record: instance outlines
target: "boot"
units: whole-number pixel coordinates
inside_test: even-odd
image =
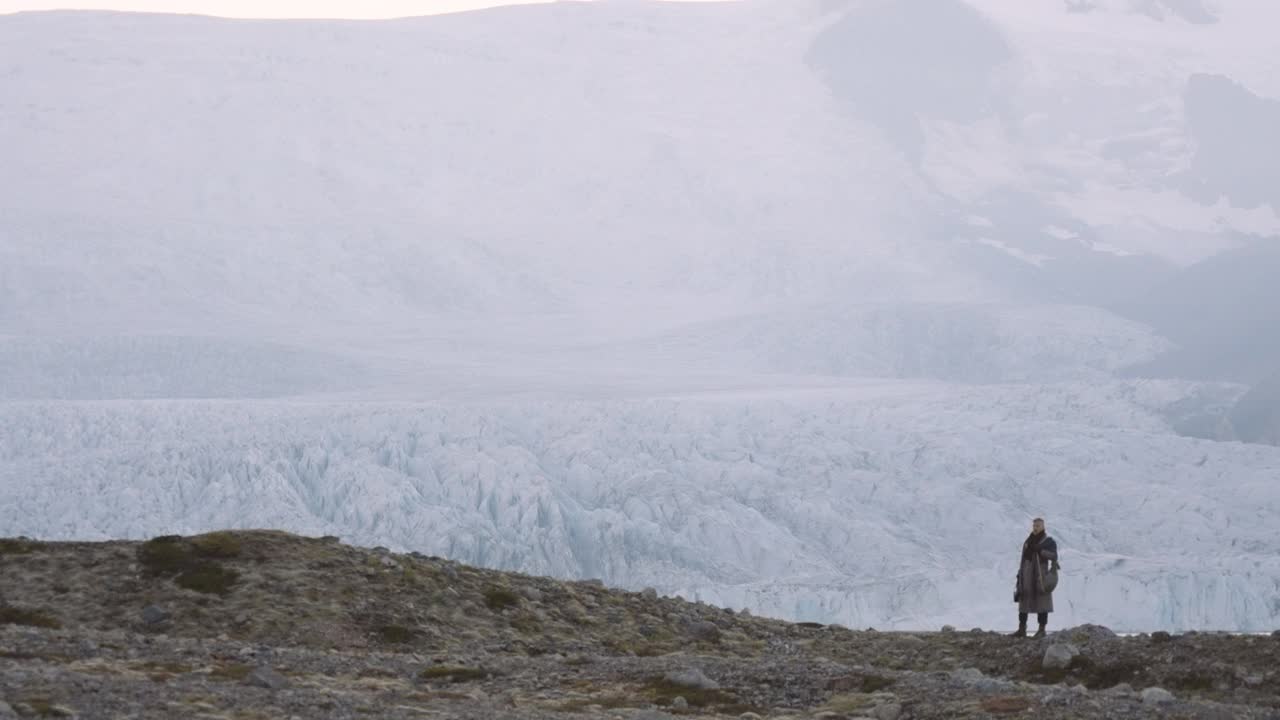
[[[1039,625],[1038,630],[1033,637],[1037,639],[1046,637],[1046,625]],[[1025,629],[1022,634],[1025,636]]]
[[[1018,630],[1012,634],[1012,637],[1019,638],[1023,638],[1027,637],[1027,626],[1025,622],[1019,624]]]

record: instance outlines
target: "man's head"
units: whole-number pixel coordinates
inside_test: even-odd
[[[1033,520],[1032,527],[1032,531],[1037,534],[1045,532],[1045,523],[1043,519],[1038,517]]]

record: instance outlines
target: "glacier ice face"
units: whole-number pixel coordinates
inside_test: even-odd
[[[1143,383],[1011,385],[982,388],[897,382],[836,385],[779,400],[763,394],[731,393],[666,399],[531,403],[375,404],[190,402],[11,403],[0,406],[0,534],[63,538],[139,537],[224,527],[276,527],[437,554],[475,564],[659,590],[772,615],[882,628],[1007,624],[1017,551],[1029,517],[1044,514],[1064,551],[1058,622],[1097,622],[1121,629],[1184,628],[1266,629],[1280,618],[1274,599],[1280,575],[1280,501],[1271,486],[1280,471],[1280,449],[1178,438],[1136,398]]]

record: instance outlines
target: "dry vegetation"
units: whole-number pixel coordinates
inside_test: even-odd
[[[1048,642],[1073,642],[1082,652],[1065,668],[1045,668],[1042,659],[1047,644],[988,632],[900,634],[781,622],[654,594],[609,590],[596,583],[569,582],[475,569],[436,558],[343,546],[333,538],[315,539],[267,531],[160,537],[144,543],[44,543],[0,539],[0,699],[22,717],[72,711],[79,717],[421,717],[430,712],[440,717],[800,717],[948,718],[1034,715],[1055,718],[1278,717],[1280,705],[1280,638],[1198,635],[1115,638],[1104,630],[1085,628],[1051,637]],[[1175,695],[1172,705],[1144,701],[1141,691],[1156,685]]]

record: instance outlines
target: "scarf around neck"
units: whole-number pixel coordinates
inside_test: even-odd
[[[1041,542],[1048,536],[1044,532],[1038,533],[1032,532],[1024,543],[1022,555],[1023,559],[1032,559],[1037,551]]]

